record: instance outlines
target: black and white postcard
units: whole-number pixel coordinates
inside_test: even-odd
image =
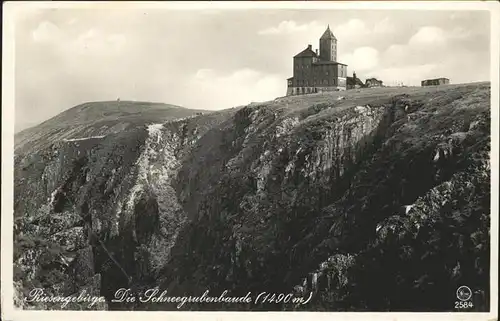
[[[271,2],[8,2],[4,3],[2,99],[2,219],[1,320],[107,319],[210,320],[359,320],[370,318],[382,320],[496,320],[498,316],[498,143],[500,4],[496,2]]]

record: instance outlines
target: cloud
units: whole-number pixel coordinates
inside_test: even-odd
[[[56,25],[49,21],[42,21],[35,30],[32,31],[32,38],[34,42],[39,43],[54,43],[60,40],[62,36],[62,31]]]
[[[358,36],[370,33],[370,30],[368,29],[363,21],[358,19],[350,19],[348,22],[335,27],[334,26],[333,33],[336,35],[340,38],[347,38],[352,35]]]
[[[448,17],[452,20],[461,20],[466,19],[470,16],[468,12],[466,11],[457,11],[459,12],[454,12]]]
[[[279,23],[279,25],[275,27],[271,27],[266,29],[261,30],[257,33],[260,35],[269,35],[290,34],[307,31],[310,32],[313,30],[320,28],[324,28],[324,26],[320,25],[317,21],[313,21],[309,23],[302,24],[298,24],[292,20],[287,20]]]
[[[208,69],[199,69],[194,76],[196,80],[200,80],[200,81],[213,79],[212,78],[215,76],[215,71],[207,68]]]
[[[347,43],[356,41],[361,42],[365,42],[369,40],[374,37],[378,38],[384,36],[394,33],[397,29],[389,18],[385,18],[377,21],[370,25],[359,19],[355,18],[348,20],[347,22],[334,27],[332,31],[336,35],[339,40],[342,39],[342,42],[347,42]]]
[[[447,42],[447,38],[445,32],[441,28],[433,26],[426,26],[420,28],[409,40],[408,44],[411,46],[444,46]]]
[[[420,85],[420,81],[427,78],[446,77],[459,82],[467,81],[475,73],[478,79],[487,79],[489,74],[485,68],[480,68],[473,70],[475,65],[473,57],[477,57],[476,48],[472,46],[459,48],[462,41],[470,41],[474,34],[461,26],[444,29],[440,27],[431,25],[423,25],[408,35],[406,43],[392,44],[378,54],[375,50],[370,50],[366,48],[358,48],[353,52],[341,57],[349,65],[349,69],[359,71],[358,75],[367,78],[373,77],[381,79],[387,84],[404,83],[408,85]],[[465,70],[470,70],[469,75],[465,75]],[[359,24],[358,29],[362,29]]]
[[[423,26],[411,35],[406,43],[402,44],[391,44],[382,54],[381,63],[386,66],[398,67],[406,65],[410,62],[414,64],[420,63],[425,64],[430,62],[437,63],[446,63],[453,59],[451,52],[453,52],[452,46],[457,44],[460,41],[466,40],[470,37],[471,33],[461,27],[457,27],[446,31],[441,28],[434,26]]]
[[[384,54],[385,58],[391,61],[394,61],[399,60],[404,57],[404,56],[407,52],[407,45],[393,44],[395,45],[391,45],[385,50]]]
[[[473,37],[473,33],[470,29],[466,29],[460,26],[455,28],[448,33],[447,36],[452,39],[466,39],[471,37],[472,35]]]
[[[339,60],[351,67],[351,69],[362,71],[369,70],[375,68],[379,63],[379,52],[375,48],[369,47],[361,47],[356,49],[351,53],[340,56]]]
[[[68,44],[68,48],[77,54],[101,55],[106,56],[113,55],[121,52],[120,51],[126,43],[126,37],[121,34],[109,34],[96,29],[90,29],[78,36]]]
[[[126,43],[126,38],[123,34],[115,33],[109,33],[95,28],[91,28],[83,31],[75,35],[65,29],[61,29],[55,24],[49,21],[43,21],[38,25],[36,29],[32,31],[32,36],[33,42],[37,44],[52,45],[55,52],[58,52],[60,56],[71,59],[72,55],[97,55],[105,57],[119,53]],[[76,23],[76,19],[72,19],[69,23],[74,20],[72,24]]]
[[[352,40],[352,38],[361,38],[376,35],[382,35],[392,33],[396,30],[393,23],[387,17],[378,21],[372,25],[368,25],[360,19],[354,18],[350,19],[346,22],[335,26],[330,24],[331,31],[338,37],[336,38],[346,41]],[[299,24],[295,21],[291,20],[286,20],[281,22],[276,26],[265,29],[259,31],[258,34],[263,35],[273,35],[294,34],[306,32],[315,35],[318,39],[327,27],[328,23],[320,22],[316,20],[307,23]]]
[[[286,83],[283,76],[263,73],[263,72],[248,68],[244,68],[225,74],[221,74],[214,70],[210,69],[199,69],[193,76],[189,85],[190,91],[197,93],[190,103],[192,105],[207,109],[215,109],[230,108],[257,101],[266,101],[271,100],[279,96],[284,96],[286,91]]]
[[[376,23],[372,31],[376,34],[385,34],[394,33],[397,29],[396,25],[387,17]]]

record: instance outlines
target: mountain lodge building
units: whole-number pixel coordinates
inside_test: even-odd
[[[323,92],[347,90],[347,65],[337,61],[337,40],[328,26],[319,41],[319,55],[318,50],[312,51],[312,45],[308,45],[307,48],[293,57],[293,77],[288,79],[287,96]]]

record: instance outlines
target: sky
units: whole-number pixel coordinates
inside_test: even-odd
[[[292,76],[292,57],[311,44],[315,50],[319,45],[319,39],[328,24],[338,40],[338,61],[348,65],[348,75],[355,71],[358,78],[376,77],[388,85],[420,85],[421,79],[447,77],[453,83],[488,81],[490,77],[490,17],[488,11],[342,10],[269,9],[237,10],[209,10],[175,11],[168,9],[76,9],[33,9],[18,15],[15,24],[15,132],[39,123],[69,108],[88,101],[125,100],[161,102],[199,109],[216,110],[239,106],[254,102],[271,100],[286,94],[286,79]]]

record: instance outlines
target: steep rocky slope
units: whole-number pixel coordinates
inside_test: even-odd
[[[288,293],[313,298],[306,304],[186,304],[182,309],[380,311],[452,311],[456,300],[455,290],[464,283],[475,291],[472,310],[485,311],[489,307],[490,133],[490,86],[486,83],[437,87],[368,89],[285,98],[215,113],[180,115],[177,108],[169,120],[155,121],[141,115],[131,115],[135,125],[115,131],[97,133],[81,125],[89,139],[65,138],[80,122],[60,128],[47,140],[38,127],[30,130],[35,140],[25,139],[15,153],[15,251],[16,287],[25,293],[35,286],[50,287],[47,291],[68,295],[87,289],[111,299],[118,288],[123,287],[139,291],[157,286],[173,295],[200,295],[207,289],[216,296],[228,289],[233,296],[266,292]],[[176,303],[108,303],[93,308],[124,309],[176,309]],[[48,121],[43,130],[55,125]]]

